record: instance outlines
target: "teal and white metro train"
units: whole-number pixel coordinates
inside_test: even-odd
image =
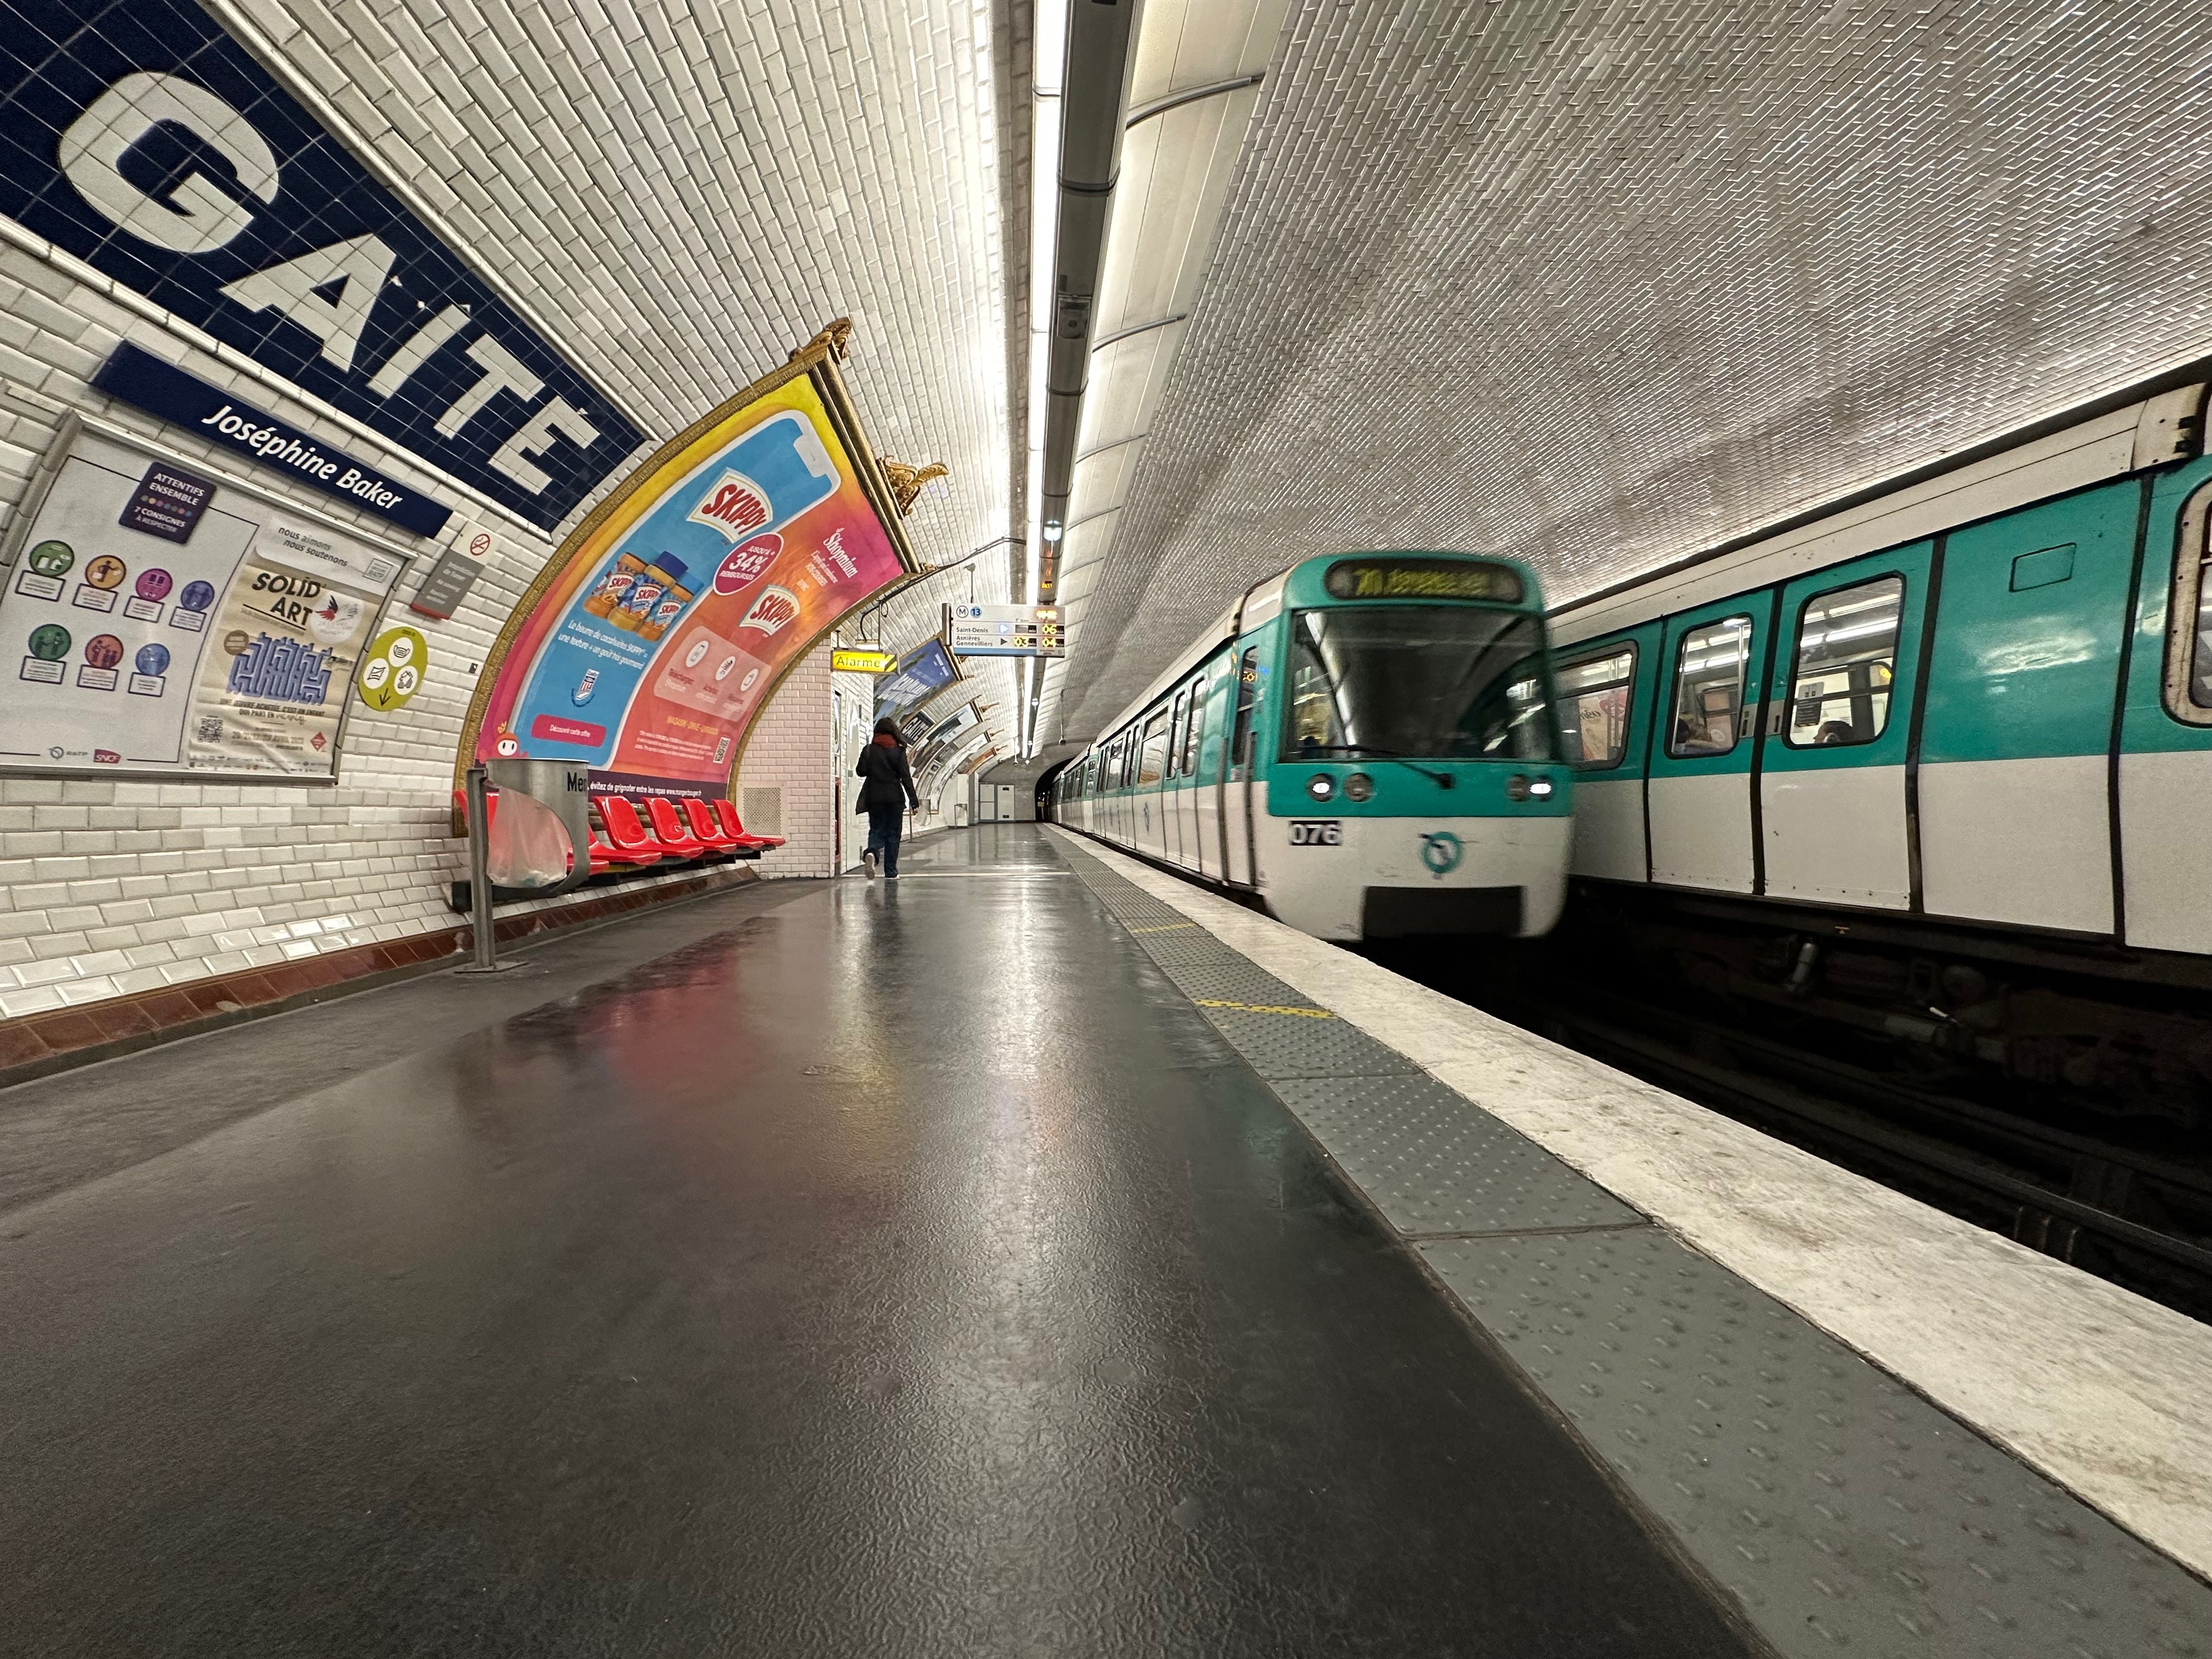
[[[1252,587],[1048,787],[1049,807],[1060,823],[1229,889],[1255,895],[1280,920],[1322,939],[1346,941],[1422,934],[1530,935],[1549,929],[1565,902],[1575,772],[1561,754],[1539,586],[1528,568],[1510,560],[1445,552],[1389,550],[1311,557]]]
[[[1573,870],[1586,896],[1626,929],[1616,943],[1652,971],[1700,985],[1739,1012],[1764,1001],[2024,1079],[2104,1091],[2114,1109],[2199,1118],[2212,1106],[2212,1030],[2201,993],[2212,986],[2212,595],[2205,583],[2212,460],[2203,453],[2201,385],[2118,403],[1571,606],[1552,617],[1563,734],[1578,768]]]

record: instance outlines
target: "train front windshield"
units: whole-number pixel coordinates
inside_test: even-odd
[[[1291,761],[1369,756],[1389,758],[1540,761],[1553,759],[1555,748],[1540,672],[1543,640],[1540,619],[1528,614],[1493,609],[1430,605],[1300,611],[1292,617],[1288,718],[1281,758]]]

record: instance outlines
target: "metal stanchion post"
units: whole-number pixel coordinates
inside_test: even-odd
[[[463,973],[498,973],[511,965],[497,962],[492,883],[489,872],[489,808],[486,768],[480,763],[470,766],[465,775],[465,793],[471,864],[471,890],[474,960],[457,971]]]

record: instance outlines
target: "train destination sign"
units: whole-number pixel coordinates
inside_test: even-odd
[[[1518,604],[1523,597],[1523,584],[1517,572],[1503,564],[1461,559],[1387,556],[1345,559],[1331,564],[1325,577],[1326,592],[1336,599],[1442,599]]]

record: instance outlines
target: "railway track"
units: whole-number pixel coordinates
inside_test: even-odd
[[[2063,1125],[1906,1078],[1833,1051],[1590,984],[1525,960],[1488,975],[1437,955],[1391,963],[1425,983],[1827,1158],[2198,1319],[2212,1322],[2212,1161],[2167,1126],[2110,1123],[2087,1112]]]

